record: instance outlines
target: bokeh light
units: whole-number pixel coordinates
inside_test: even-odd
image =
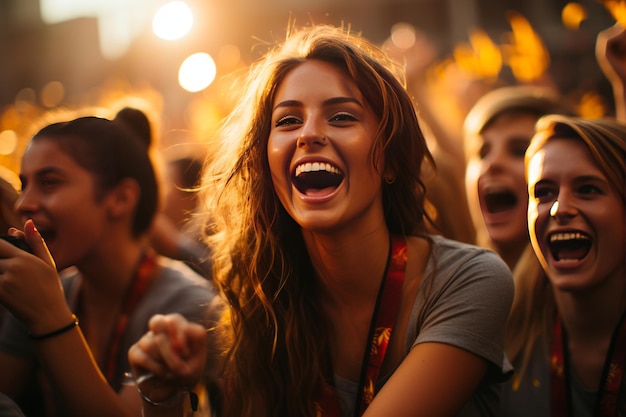
[[[18,140],[17,134],[12,130],[5,130],[0,132],[0,155],[9,155],[13,153],[16,149],[17,144]]]
[[[412,25],[405,23],[398,23],[393,26],[391,30],[391,39],[393,43],[397,48],[402,49],[409,49],[415,44],[416,40],[416,36],[415,29]]]
[[[570,29],[574,30],[578,30],[582,22],[587,18],[587,14],[585,9],[580,3],[571,2],[566,5],[562,10],[562,19],[564,26]]]
[[[193,13],[187,4],[182,1],[175,1],[163,5],[156,13],[153,19],[152,26],[154,34],[163,40],[175,40],[184,37],[190,30],[193,24]]]
[[[65,90],[63,84],[57,81],[53,81],[46,84],[41,91],[40,96],[40,101],[43,106],[48,108],[52,108],[57,106],[61,103],[63,99],[65,94]]]
[[[178,78],[181,87],[190,92],[197,92],[206,88],[214,81],[216,74],[216,65],[212,57],[208,53],[200,52],[191,55],[184,60],[179,69]]]

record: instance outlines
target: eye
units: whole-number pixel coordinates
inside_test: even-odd
[[[300,119],[294,116],[288,115],[290,116],[284,116],[278,119],[275,123],[275,127],[288,126],[289,126],[302,123]]]
[[[547,202],[553,200],[556,193],[555,189],[549,185],[536,184],[532,192],[532,197],[540,202]]]
[[[578,194],[582,195],[586,195],[603,194],[603,190],[597,186],[592,184],[584,184],[579,186],[576,190]]]
[[[479,148],[478,153],[478,155],[481,160],[486,158],[490,152],[491,151],[491,147],[489,144],[485,143],[483,143],[483,145]]]
[[[45,191],[51,191],[63,182],[59,179],[55,177],[45,177],[40,179],[39,184],[41,188]]]
[[[334,114],[330,119],[331,122],[339,122],[354,121],[358,120],[355,116],[349,113],[345,112],[339,112],[341,113]]]
[[[524,157],[527,147],[522,145],[517,145],[511,148],[511,154],[516,157],[519,158],[524,158]]]
[[[529,139],[523,138],[517,138],[512,140],[509,147],[509,151],[512,156],[519,158],[524,158],[525,153],[527,148],[529,144]]]

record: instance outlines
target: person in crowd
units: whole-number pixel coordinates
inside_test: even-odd
[[[34,255],[0,240],[0,301],[12,314],[6,317],[0,333],[0,391],[10,396],[28,416],[141,416],[141,401],[135,387],[128,384],[128,348],[147,331],[149,318],[158,313],[178,313],[190,320],[210,327],[211,309],[207,307],[215,298],[216,292],[208,281],[181,263],[157,255],[148,245],[154,216],[158,209],[159,191],[153,167],[146,148],[124,125],[104,118],[89,116],[47,125],[33,136],[23,154],[19,176],[23,185],[15,209],[24,222],[23,230],[10,229],[9,234],[27,240]]]
[[[481,97],[467,114],[464,125],[464,144],[467,163],[465,181],[468,204],[476,232],[476,243],[480,246],[492,249],[498,253],[512,271],[526,250],[532,254],[529,244],[526,216],[528,199],[523,162],[524,154],[533,134],[536,121],[543,115],[553,113],[571,113],[552,91],[542,87],[520,85],[497,88]]]
[[[10,227],[16,227],[20,225],[20,222],[17,215],[14,210],[14,205],[19,195],[15,185],[13,184],[17,182],[17,175],[7,168],[0,165],[0,234],[5,234]],[[0,303],[0,324],[6,312],[4,307]]]
[[[626,30],[621,23],[617,22],[612,26],[598,33],[596,40],[596,58],[599,66],[610,83],[612,88],[615,108],[615,116],[618,121],[626,124]]]
[[[17,175],[7,168],[0,165],[0,234],[5,233],[9,227],[19,226],[20,222],[18,217],[14,210],[14,205],[19,195],[19,191],[14,184],[17,182]]]
[[[158,176],[163,194],[160,210],[156,213],[150,241],[153,248],[161,255],[182,261],[206,278],[210,280],[212,275],[212,266],[210,252],[206,244],[201,241],[193,212],[197,203],[197,187],[202,168],[202,163],[198,156],[164,160],[161,156],[161,152],[156,151],[152,124],[146,112],[138,108],[125,106],[116,112],[114,120],[124,124],[133,131],[149,150],[153,163],[158,166]]]
[[[528,224],[532,246],[547,276],[528,280],[524,298],[516,297],[511,317],[528,322],[517,334],[518,343],[524,346],[511,360],[516,368],[516,376],[504,388],[501,416],[626,416],[625,366],[626,362],[626,248],[625,189],[626,167],[626,127],[610,118],[592,120],[551,114],[541,119],[524,158],[529,191]]]
[[[208,279],[212,278],[212,265],[210,251],[202,236],[202,221],[198,213],[199,204],[198,195],[199,187],[205,161],[203,149],[201,145],[194,146],[181,144],[176,151],[165,152],[164,165],[165,191],[162,214],[157,217],[155,228],[151,241],[156,250],[165,255],[186,262],[189,266]]]
[[[422,168],[432,162],[411,98],[404,87],[403,73],[380,49],[362,37],[340,28],[321,25],[291,32],[286,41],[257,62],[250,72],[244,96],[228,120],[203,182],[203,195],[217,229],[213,237],[214,280],[228,305],[215,337],[223,343],[220,366],[212,398],[216,416],[368,416],[468,415],[496,416],[499,382],[508,375],[509,367],[503,351],[504,330],[513,295],[513,280],[505,263],[492,251],[426,233]],[[144,394],[144,416],[180,416],[189,409],[188,392],[211,366],[205,346],[211,339],[204,328],[177,315],[157,315],[150,321],[150,331],[129,350],[129,358],[139,390]]]

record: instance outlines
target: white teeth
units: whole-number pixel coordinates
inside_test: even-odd
[[[560,241],[571,240],[589,240],[589,237],[585,235],[578,232],[572,232],[568,233],[556,233],[550,236],[550,242]]]
[[[340,170],[328,163],[322,162],[308,162],[297,166],[295,170],[295,175],[296,177],[305,172],[310,172],[325,171],[336,174],[340,174]]]

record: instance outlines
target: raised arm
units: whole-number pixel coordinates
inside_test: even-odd
[[[0,240],[0,302],[26,326],[35,346],[35,350],[43,370],[49,379],[50,384],[60,396],[66,406],[70,416],[82,416],[89,415],[94,417],[127,416],[137,416],[141,415],[139,395],[133,390],[126,388],[118,395],[108,384],[99,369],[80,329],[67,305],[54,263],[43,240],[35,228],[34,224],[30,220],[25,223],[24,234],[13,230],[13,234],[21,234],[33,249],[34,256],[8,243]],[[11,376],[1,372],[0,380]]]
[[[615,103],[616,118],[622,122],[626,122],[626,29],[617,22],[615,25],[598,33],[596,40],[596,57],[600,67],[612,86]]]

